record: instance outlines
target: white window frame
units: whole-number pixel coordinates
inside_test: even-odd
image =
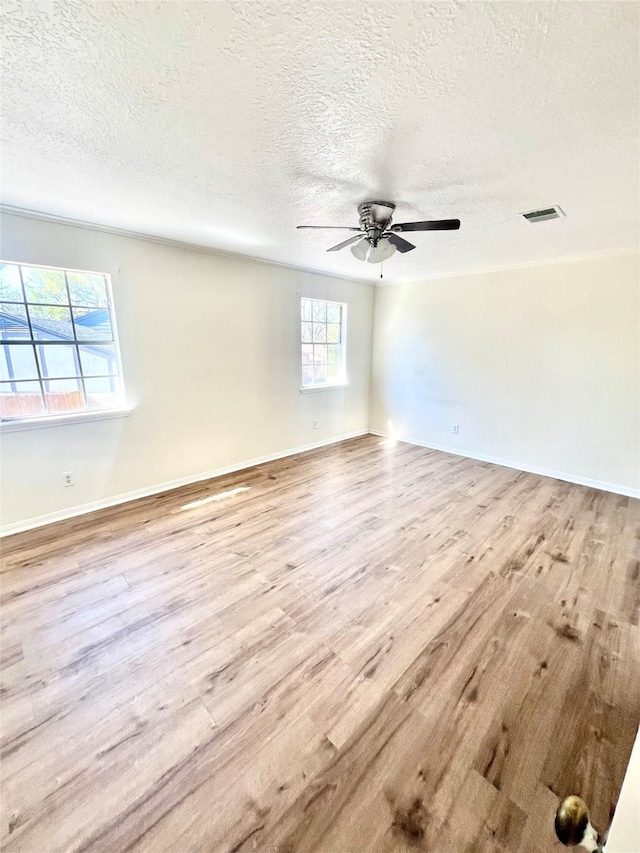
[[[347,341],[347,304],[339,301],[311,296],[301,296],[299,304],[299,330],[300,334],[299,347],[300,369],[300,393],[313,393],[327,390],[343,388],[348,385],[346,369]],[[305,365],[303,361],[303,346],[313,345],[328,346],[332,343],[327,341],[315,343],[303,340],[303,327],[305,322],[311,322],[304,319],[302,313],[303,301],[319,302],[327,305],[339,305],[341,310],[340,331],[340,367],[338,379],[330,382],[321,383],[303,384],[304,369]],[[328,321],[324,320],[324,326],[329,325]]]
[[[73,312],[71,311],[75,338],[66,345],[78,347],[105,344],[113,346],[115,361],[120,392],[117,404],[109,407],[94,408],[86,405],[86,393],[84,389],[84,380],[97,377],[85,376],[80,363],[78,378],[85,401],[85,408],[66,412],[60,411],[13,417],[0,417],[0,431],[6,432],[37,427],[49,427],[74,422],[101,420],[128,416],[132,409],[127,405],[126,394],[111,278],[110,274],[103,271],[80,269],[5,259],[0,259],[0,263],[18,267],[24,301],[24,305],[38,307],[39,303],[32,303],[27,300],[23,277],[22,268],[50,270],[64,273],[68,296],[69,290],[67,273],[77,273],[81,275],[94,275],[104,277],[108,311],[112,334],[112,340],[107,341],[81,340],[77,338],[73,324]],[[33,346],[38,377],[33,380],[16,379],[15,382],[28,381],[39,381],[43,402],[46,408],[46,400],[43,382],[47,382],[47,376],[43,377],[37,353],[38,344],[46,345],[51,342],[34,338],[33,333],[30,338],[21,343],[3,337],[0,341],[2,345]],[[56,303],[53,307],[72,307],[69,296],[69,303]],[[27,321],[31,330],[31,322],[27,308]],[[12,300],[0,300],[8,304]],[[51,377],[52,381],[58,377]]]

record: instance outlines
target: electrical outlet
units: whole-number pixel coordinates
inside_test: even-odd
[[[318,427],[318,422],[317,420],[313,420],[312,423],[312,427],[313,429],[317,429]]]
[[[64,487],[69,487],[75,485],[75,482],[73,472],[62,472],[63,483]]]
[[[459,434],[459,426],[460,425],[456,424],[454,426],[453,424],[452,430],[453,434]]]

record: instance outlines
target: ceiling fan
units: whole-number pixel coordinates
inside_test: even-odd
[[[392,202],[370,201],[358,205],[360,227],[299,225],[297,229],[322,229],[357,231],[356,235],[328,249],[329,252],[337,251],[349,246],[353,255],[360,260],[372,263],[380,263],[389,258],[397,251],[404,253],[412,250],[416,247],[399,235],[403,232],[453,230],[460,229],[460,220],[456,219],[423,221],[392,224],[392,217],[396,206]]]

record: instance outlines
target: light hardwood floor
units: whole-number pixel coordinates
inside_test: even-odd
[[[560,847],[551,829],[558,798],[578,792],[590,803],[594,824],[604,829],[616,800],[640,717],[640,642],[639,501],[558,481],[368,436],[4,540],[2,563],[2,839],[6,852],[234,851],[355,853],[397,851],[542,853]],[[186,509],[193,501],[240,488],[247,490]]]

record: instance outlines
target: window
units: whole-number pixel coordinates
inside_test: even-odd
[[[124,398],[108,275],[10,263],[0,263],[0,418],[5,421],[50,417],[68,413],[115,409],[123,406]]]
[[[345,362],[346,348],[346,304],[306,298],[301,299],[301,342],[302,388],[327,387],[344,384],[346,380]]]

